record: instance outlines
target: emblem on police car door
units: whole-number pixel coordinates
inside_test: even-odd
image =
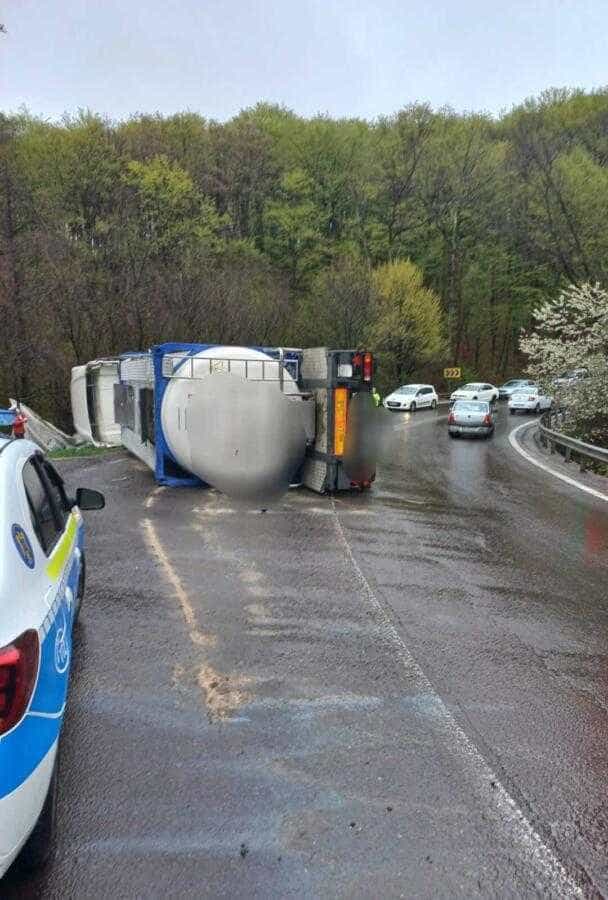
[[[26,566],[32,570],[35,566],[35,559],[33,550],[30,542],[23,528],[17,524],[12,525],[12,537],[18,552]]]
[[[66,618],[63,613],[61,626],[57,620],[57,626],[54,657],[56,671],[60,674],[64,673],[68,667],[70,655],[68,639],[68,632]]]

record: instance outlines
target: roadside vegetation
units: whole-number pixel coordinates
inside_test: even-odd
[[[542,304],[533,314],[533,328],[521,339],[521,348],[528,358],[528,370],[530,375],[544,384],[547,392],[555,396],[557,407],[565,411],[562,429],[572,436],[600,446],[608,447],[608,292],[596,284],[585,283],[579,286],[572,285],[562,290],[554,301]],[[556,375],[577,372],[583,377],[555,379]]]
[[[75,447],[64,448],[50,451],[46,454],[49,458],[58,459],[86,458],[90,457],[103,456],[116,453],[121,452],[121,448],[113,447],[99,447],[92,444],[86,444]]]
[[[60,426],[69,427],[69,370],[73,364],[170,339],[256,344],[369,346],[380,354],[379,387],[383,394],[402,379],[439,380],[443,365],[462,364],[464,378],[498,380],[518,372],[523,360],[519,345],[520,330],[534,328],[533,311],[554,300],[566,283],[608,283],[608,166],[608,89],[595,92],[552,90],[497,119],[416,104],[373,122],[300,117],[285,109],[261,104],[220,125],[191,112],[110,122],[88,112],[53,124],[23,113],[0,116],[0,396],[18,396]]]

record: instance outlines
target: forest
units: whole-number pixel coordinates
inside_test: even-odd
[[[365,346],[377,353],[381,393],[406,379],[433,379],[439,386],[444,365],[462,365],[464,377],[501,381],[524,365],[518,342],[539,306],[554,299],[565,284],[608,283],[608,88],[589,93],[555,88],[497,117],[414,104],[374,121],[302,117],[282,107],[262,103],[221,124],[190,111],[171,115],[135,115],[126,121],[108,121],[89,111],[53,123],[24,112],[0,115],[0,403],[15,395],[61,425],[69,422],[69,372],[76,363],[172,340],[295,346]]]

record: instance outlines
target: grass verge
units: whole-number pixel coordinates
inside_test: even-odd
[[[100,447],[90,444],[85,444],[77,447],[73,447],[51,451],[47,454],[50,459],[62,459],[83,458],[108,455],[122,450],[122,447]]]

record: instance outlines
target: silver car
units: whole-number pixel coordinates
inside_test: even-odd
[[[536,384],[532,380],[526,379],[511,379],[499,387],[499,400],[509,400],[514,393],[520,390],[525,390],[527,387]]]
[[[488,438],[494,433],[494,421],[491,404],[487,401],[459,400],[454,403],[448,418],[448,431],[451,438],[455,438],[461,435],[476,435]]]

